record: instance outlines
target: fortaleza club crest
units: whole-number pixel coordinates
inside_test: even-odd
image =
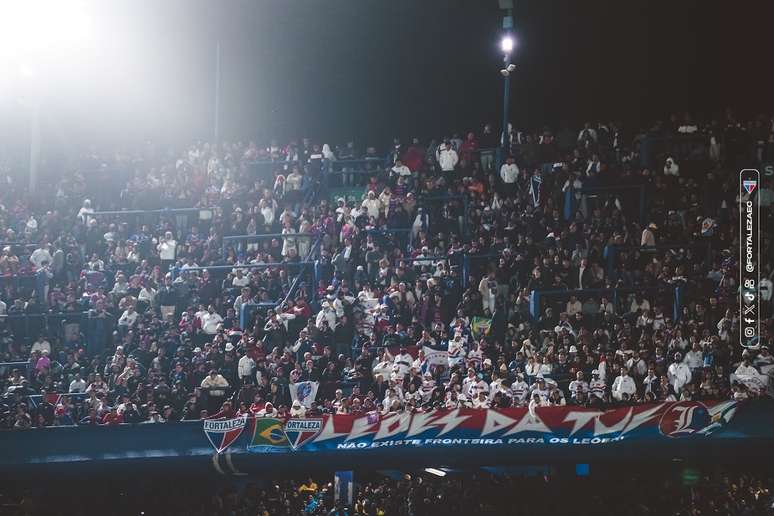
[[[298,449],[321,433],[323,420],[321,419],[290,419],[286,422],[284,431],[291,446],[294,450]]]
[[[239,418],[224,420],[204,420],[203,425],[203,429],[208,439],[219,454],[228,448],[241,434],[246,424],[246,417],[239,417]]]

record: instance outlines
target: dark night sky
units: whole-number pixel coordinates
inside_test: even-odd
[[[393,134],[426,138],[477,127],[485,120],[499,125],[502,95],[501,58],[498,50],[501,16],[496,0],[191,0],[139,1],[118,0],[99,3],[95,18],[105,39],[98,59],[80,77],[89,81],[56,84],[57,95],[47,103],[47,128],[63,141],[74,138],[147,138],[176,141],[212,135],[215,40],[222,41],[222,127],[225,138],[311,137],[333,143],[355,137],[360,143],[373,142],[384,145]],[[515,30],[518,41],[510,117],[518,127],[536,127],[565,120],[574,125],[586,118],[610,118],[629,123],[644,123],[672,112],[690,110],[707,116],[731,105],[744,112],[772,107],[770,88],[762,78],[770,66],[772,45],[766,31],[774,2],[562,0],[516,0]]]

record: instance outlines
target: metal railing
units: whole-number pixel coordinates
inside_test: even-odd
[[[538,320],[543,313],[543,303],[552,301],[556,302],[564,300],[574,296],[580,300],[591,297],[607,297],[615,308],[615,313],[620,314],[629,312],[628,308],[621,302],[627,300],[629,295],[650,293],[668,295],[672,304],[672,316],[674,321],[679,320],[684,296],[684,289],[680,287],[618,287],[616,288],[561,290],[534,290],[530,292],[529,303],[529,312],[532,320]],[[654,302],[650,304],[652,309],[661,304]]]

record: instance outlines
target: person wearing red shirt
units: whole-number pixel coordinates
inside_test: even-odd
[[[118,425],[123,423],[123,416],[117,412],[117,407],[113,407],[110,411],[103,416],[102,421],[102,425]]]
[[[461,158],[468,164],[472,163],[474,158],[475,158],[479,148],[479,144],[473,132],[469,132],[467,135],[467,139],[464,142],[461,148]]]
[[[234,409],[230,401],[224,401],[222,405],[221,410],[216,413],[212,415],[207,417],[207,419],[231,419],[237,416],[237,413]]]

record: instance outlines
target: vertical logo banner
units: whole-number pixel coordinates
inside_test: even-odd
[[[739,301],[740,309],[740,344],[744,347],[758,347],[760,336],[760,255],[760,229],[759,225],[760,215],[760,204],[757,199],[760,177],[758,170],[752,169],[745,169],[740,172],[739,181],[740,216],[739,253],[740,295]]]

